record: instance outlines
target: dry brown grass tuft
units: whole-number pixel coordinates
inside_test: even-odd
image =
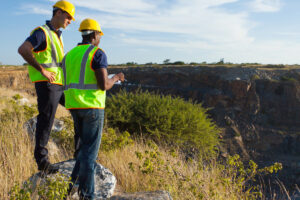
[[[37,173],[37,167],[33,156],[34,144],[31,140],[23,126],[25,119],[21,112],[17,114],[13,112],[13,108],[8,106],[10,104],[6,104],[6,110],[9,110],[9,114],[1,116],[0,125],[0,181],[1,179],[0,188],[0,199],[9,199],[8,193],[12,187],[16,184],[21,184],[31,176],[35,173]],[[50,157],[51,162],[55,162],[65,160],[62,152],[57,154]],[[14,94],[13,92],[8,94]]]

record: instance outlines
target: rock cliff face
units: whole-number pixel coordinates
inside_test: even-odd
[[[266,165],[275,162],[282,162],[285,169],[281,173],[287,182],[300,184],[300,179],[297,181],[297,175],[300,170],[300,131],[300,69],[277,68],[273,69],[266,68],[236,67],[232,68],[224,67],[186,67],[162,67],[154,68],[150,67],[138,68],[110,69],[109,73],[116,73],[123,70],[128,82],[120,86],[114,88],[110,93],[114,93],[121,88],[131,91],[140,88],[144,90],[155,91],[164,94],[170,94],[203,103],[204,106],[211,109],[209,113],[219,126],[225,129],[222,134],[225,148],[222,151],[222,155],[226,157],[229,154],[239,153],[246,159],[252,158],[261,165]]]

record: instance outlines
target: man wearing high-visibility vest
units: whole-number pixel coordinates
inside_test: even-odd
[[[29,65],[28,70],[31,81],[35,84],[38,108],[39,113],[37,117],[35,140],[35,147],[34,154],[39,170],[48,173],[54,173],[58,171],[58,167],[54,167],[49,161],[48,156],[48,151],[46,147],[53,124],[56,111],[59,103],[64,105],[64,101],[62,81],[63,75],[62,73],[61,62],[64,56],[63,43],[60,28],[65,28],[74,20],[75,8],[73,4],[67,1],[61,1],[56,2],[53,6],[53,15],[50,21],[46,21],[46,24],[38,27],[32,31],[30,35],[23,44],[19,47],[18,51],[19,53]]]
[[[108,78],[107,73],[107,58],[105,52],[98,47],[103,32],[98,22],[92,19],[86,19],[81,22],[79,30],[82,35],[82,42],[77,46],[67,53],[62,62],[64,78],[65,107],[70,110],[72,116],[74,121],[74,131],[79,135],[80,141],[80,146],[79,151],[73,171],[72,170],[71,181],[74,183],[78,182],[79,184],[78,192],[81,199],[94,199],[94,177],[96,162],[101,140],[104,117],[104,113],[106,94],[106,90],[110,90],[116,81],[124,81],[124,73],[115,74],[112,78]]]

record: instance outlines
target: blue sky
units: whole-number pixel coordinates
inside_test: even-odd
[[[76,6],[75,21],[63,31],[65,50],[67,52],[82,40],[78,30],[80,22],[85,18],[95,18],[100,24],[104,33],[99,46],[107,53],[109,64],[117,64],[129,62],[136,62],[141,64],[149,62],[162,63],[166,58],[172,61],[197,62],[216,62],[223,58],[227,62],[239,63],[254,62],[266,64],[300,64],[300,0],[295,0],[68,0]],[[0,60],[1,64],[24,64],[23,60],[17,52],[18,48],[34,28],[45,23],[52,15],[52,5],[57,1],[53,0],[3,0],[0,13],[1,37]]]

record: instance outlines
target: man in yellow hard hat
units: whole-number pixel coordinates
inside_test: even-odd
[[[48,151],[46,147],[48,142],[55,115],[57,109],[58,103],[64,105],[64,101],[62,81],[63,75],[62,73],[61,62],[64,56],[63,43],[60,28],[65,28],[74,20],[75,8],[73,4],[67,1],[58,1],[53,6],[53,15],[50,21],[46,21],[46,24],[38,27],[32,31],[30,35],[18,49],[19,53],[29,65],[28,70],[31,81],[35,83],[35,87],[37,96],[38,109],[39,113],[37,117],[35,140],[35,147],[34,154],[39,170],[48,173],[54,173],[58,171],[58,168],[51,165],[48,159]]]
[[[94,188],[94,177],[96,162],[101,140],[104,117],[104,113],[106,94],[106,90],[110,90],[116,81],[124,81],[124,73],[119,73],[110,78],[107,75],[107,59],[106,55],[102,49],[98,48],[103,33],[98,22],[92,19],[86,19],[81,22],[79,30],[82,35],[82,41],[65,56],[62,65],[64,75],[65,97],[65,107],[70,110],[72,116],[74,121],[74,127],[75,133],[79,135],[80,141],[80,146],[79,151],[71,177],[71,181],[75,184],[78,180],[79,185],[78,192],[81,199],[95,199]],[[72,189],[70,185],[69,191]]]

